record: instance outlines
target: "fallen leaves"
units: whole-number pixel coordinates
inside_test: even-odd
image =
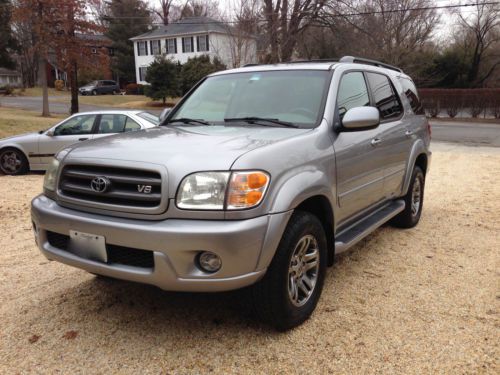
[[[78,336],[78,332],[73,330],[69,330],[71,331],[67,331],[62,337],[68,340],[72,340],[74,339]]]
[[[39,340],[41,336],[35,334],[31,336],[28,340],[30,344],[34,344],[35,343]]]

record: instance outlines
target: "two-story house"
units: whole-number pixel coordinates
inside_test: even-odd
[[[238,67],[245,64],[256,62],[257,58],[257,44],[255,38],[238,32],[228,25],[207,17],[188,17],[165,26],[161,26],[141,35],[131,38],[134,44],[136,76],[137,83],[146,84],[145,78],[148,66],[153,62],[156,56],[165,54],[169,57],[183,64],[191,57],[206,55],[217,57],[229,68]]]

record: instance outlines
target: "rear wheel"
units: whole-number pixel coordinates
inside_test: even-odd
[[[27,173],[29,169],[29,164],[27,159],[21,151],[14,148],[7,148],[0,151],[0,169],[4,174],[9,175],[19,175]]]
[[[250,305],[255,314],[264,322],[282,331],[296,327],[309,318],[315,308],[321,294],[326,271],[327,255],[327,246],[326,237],[322,225],[316,216],[306,212],[296,211],[288,224],[275,255],[263,279],[249,289],[249,299]]]
[[[423,206],[425,179],[424,173],[419,166],[415,166],[413,171],[410,185],[407,193],[403,198],[405,202],[405,209],[391,220],[391,224],[400,228],[411,228],[417,225],[420,219]]]

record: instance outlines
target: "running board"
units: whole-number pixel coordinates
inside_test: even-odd
[[[399,213],[405,209],[405,202],[402,200],[397,200],[392,202],[389,204],[382,207],[361,220],[342,231],[337,237],[335,243],[335,255],[339,254],[347,250],[383,224],[388,221]]]

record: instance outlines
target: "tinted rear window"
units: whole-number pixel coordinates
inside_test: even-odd
[[[379,110],[381,119],[385,120],[399,117],[402,113],[402,107],[398,97],[388,77],[382,74],[374,73],[370,72],[366,74],[376,106]]]

